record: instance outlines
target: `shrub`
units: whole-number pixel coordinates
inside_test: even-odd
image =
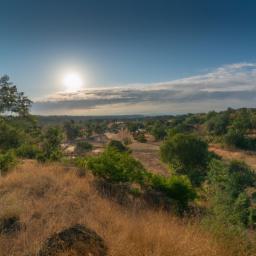
[[[8,124],[7,123],[6,121],[2,120],[0,120],[0,148],[7,150],[19,147],[23,141],[24,137],[24,133],[23,135],[22,132],[16,128]]]
[[[8,151],[7,153],[0,154],[0,175],[3,175],[4,174],[10,169],[16,165],[16,159],[15,155],[12,151]]]
[[[229,121],[228,115],[225,113],[221,114],[215,115],[207,122],[207,125],[208,131],[216,135],[221,135],[225,134],[227,130],[227,126]]]
[[[71,121],[67,122],[64,123],[64,129],[68,140],[73,140],[80,136],[81,135],[80,128],[72,119]]]
[[[224,140],[227,145],[236,147],[241,148],[246,148],[247,146],[247,142],[244,135],[241,131],[233,129],[229,129],[227,134],[225,135]]]
[[[123,140],[123,144],[127,146],[128,145],[132,143],[132,142],[131,138],[127,137],[126,136]]]
[[[75,151],[80,154],[85,153],[92,150],[93,146],[89,143],[85,141],[81,141],[77,142]]]
[[[192,186],[190,181],[187,176],[182,176],[172,175],[171,177],[167,178],[164,177],[159,175],[153,175],[151,179],[151,185],[154,190],[162,192],[165,196],[172,200],[176,203],[178,212],[182,213],[187,209],[189,201],[191,201],[195,199],[196,195],[195,191]]]
[[[63,134],[61,130],[57,127],[51,127],[49,128],[48,128],[43,137],[42,151],[43,152],[39,154],[38,159],[39,160],[43,161],[46,160],[55,161],[59,160],[62,156],[61,145],[61,143],[63,139]]]
[[[225,135],[224,140],[227,145],[236,147],[241,149],[250,150],[256,150],[256,140],[253,138],[246,137],[243,131],[241,130],[233,129],[229,129],[228,133]]]
[[[164,161],[170,164],[178,174],[183,174],[188,176],[193,184],[197,185],[201,183],[205,177],[207,172],[207,167],[209,155],[208,151],[208,147],[206,143],[199,138],[193,135],[181,134],[175,134],[175,135],[166,140],[161,146],[161,156]]]
[[[147,140],[144,133],[140,132],[141,133],[135,133],[134,135],[134,139],[138,141],[138,142],[145,143],[147,142]]]
[[[117,140],[111,140],[108,145],[108,147],[112,148],[120,152],[124,152],[128,151],[128,148],[121,142]]]
[[[233,189],[233,196],[238,196],[239,193],[243,192],[246,188],[255,186],[256,178],[256,174],[245,162],[234,160],[229,164],[229,172],[231,176],[230,182]]]
[[[133,183],[138,183],[145,191],[152,190],[159,192],[158,196],[167,200],[180,213],[187,209],[188,203],[195,198],[196,194],[189,180],[186,176],[178,176],[174,175],[168,178],[158,175],[154,175],[146,171],[140,162],[136,160],[126,152],[120,152],[112,148],[107,148],[101,155],[87,158],[83,161],[79,160],[79,166],[81,167],[90,169],[93,174],[111,183],[125,183],[130,186]],[[132,187],[130,191],[133,191]]]
[[[16,151],[17,156],[19,157],[31,159],[35,159],[39,153],[39,149],[36,145],[30,144],[22,144]]]
[[[113,183],[120,182],[135,182],[143,184],[146,176],[146,172],[144,168],[140,162],[136,160],[126,152],[122,153],[111,147],[107,148],[101,155],[93,157],[89,157],[86,162],[86,167],[91,170],[93,174],[106,180]]]
[[[210,164],[209,172],[208,175],[209,193],[208,195],[210,204],[210,210],[211,214],[216,222],[228,225],[234,226],[234,228],[238,227],[247,226],[250,221],[251,207],[249,198],[246,193],[246,189],[249,187],[254,186],[256,180],[255,175],[249,167],[245,164],[241,162],[234,161],[227,165],[217,160],[213,160]]]
[[[164,139],[167,134],[166,131],[166,127],[162,124],[159,122],[158,122],[152,127],[151,132],[151,133],[155,138],[156,140],[160,140]]]

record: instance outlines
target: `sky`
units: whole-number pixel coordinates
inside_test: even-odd
[[[40,114],[103,115],[120,114],[177,114],[191,112],[202,112],[212,110],[220,110],[230,107],[256,107],[256,2],[252,0],[154,0],[43,0],[0,0],[0,75],[8,74],[17,87],[34,101],[31,113]],[[79,79],[79,87],[76,80],[66,80],[71,74],[76,74]]]

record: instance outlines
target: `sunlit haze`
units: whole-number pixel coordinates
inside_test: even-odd
[[[81,90],[83,87],[84,82],[81,77],[81,75],[75,72],[70,72],[66,74],[65,74],[62,81],[65,88],[65,91],[70,92],[75,92]]]

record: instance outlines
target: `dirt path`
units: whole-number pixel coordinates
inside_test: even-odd
[[[154,173],[160,174],[165,176],[169,176],[168,166],[161,161],[160,158],[160,154],[159,150],[161,145],[157,142],[148,141],[147,143],[142,143],[138,142],[132,138],[131,134],[130,134],[126,131],[124,132],[116,134],[112,133],[106,133],[107,138],[109,139],[122,140],[123,137],[128,137],[131,139],[132,143],[127,146],[132,150],[132,155],[144,165],[146,169]]]
[[[154,143],[140,143],[136,141],[129,145],[129,148],[133,149],[132,150],[132,154],[137,160],[141,161],[145,168],[154,173],[160,174],[165,176],[169,176],[168,166],[161,161],[160,158],[159,145]]]
[[[241,160],[245,162],[253,168],[256,169],[256,153],[249,151],[238,150],[221,148],[221,146],[213,144],[215,145],[209,145],[209,151],[211,151],[224,158],[224,159],[231,160]]]

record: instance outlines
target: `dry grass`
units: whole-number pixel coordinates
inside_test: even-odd
[[[198,225],[185,223],[169,214],[160,211],[128,209],[98,195],[92,184],[93,177],[87,176],[79,179],[74,170],[69,170],[58,165],[44,166],[31,162],[27,162],[4,178],[0,178],[0,215],[8,215],[8,211],[15,212],[20,216],[21,221],[27,227],[16,235],[0,236],[0,254],[5,256],[24,255],[34,255],[38,250],[43,242],[50,234],[77,223],[84,224],[93,229],[105,240],[109,250],[109,255],[116,256],[177,256],[209,256],[220,255],[227,256],[234,255],[231,250],[213,239],[210,234],[202,231]],[[242,251],[240,255],[247,255]]]
[[[231,160],[240,160],[245,162],[254,169],[256,170],[256,153],[254,152],[236,149],[232,149],[224,148],[219,145],[215,144],[211,144],[213,145],[210,145],[209,150],[224,158],[224,159]]]

